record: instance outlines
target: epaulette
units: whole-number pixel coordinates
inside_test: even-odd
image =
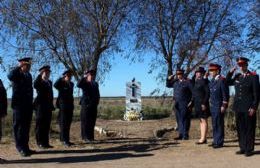
[[[221,75],[219,79],[221,80],[225,80],[226,78],[225,77]]]
[[[255,72],[250,72],[250,75],[255,76],[258,74],[254,71]]]

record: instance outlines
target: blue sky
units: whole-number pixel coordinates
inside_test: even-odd
[[[164,84],[158,84],[154,76],[157,74],[148,74],[149,68],[149,63],[148,59],[145,59],[144,62],[140,63],[134,63],[130,64],[130,61],[120,57],[118,57],[114,62],[116,63],[114,64],[113,64],[111,72],[108,74],[104,82],[104,84],[100,86],[100,89],[103,96],[124,96],[126,91],[126,82],[130,81],[135,77],[137,81],[140,81],[142,86],[142,95],[148,96],[153,90],[157,87],[165,88]]]

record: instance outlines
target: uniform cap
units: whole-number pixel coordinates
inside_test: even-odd
[[[25,58],[18,59],[18,63],[19,62],[23,64],[32,64],[32,58],[30,57],[23,57]]]
[[[38,70],[41,72],[43,71],[47,71],[51,72],[50,67],[49,65],[46,65],[42,67]]]
[[[210,64],[209,65],[209,71],[211,71],[220,70],[222,66],[218,64],[212,63]]]

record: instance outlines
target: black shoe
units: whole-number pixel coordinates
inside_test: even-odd
[[[182,140],[184,138],[181,136],[177,136],[179,137],[175,137],[174,140]]]
[[[212,147],[216,145],[216,144],[212,142],[212,143],[207,146]]]
[[[36,154],[38,153],[34,150],[29,149],[28,152],[30,155],[35,154]]]
[[[41,149],[47,149],[48,147],[47,146],[42,144],[38,144],[38,147]]]
[[[69,147],[70,146],[76,145],[74,143],[70,142],[64,142],[64,145]]]
[[[235,153],[238,155],[246,154],[245,153],[245,151],[241,150],[240,150]]]
[[[222,145],[215,145],[217,144],[213,145],[214,150],[215,149],[222,148],[224,146]]]
[[[68,142],[63,142],[63,145],[66,147],[70,147],[72,145]]]
[[[7,160],[0,158],[0,164],[8,163],[7,162]]]
[[[194,144],[198,145],[207,144],[207,140],[205,140],[201,142],[199,141]]]
[[[48,144],[44,146],[49,149],[51,148],[54,148],[52,145]]]
[[[70,145],[71,146],[76,145],[74,143],[70,142],[68,142]]]
[[[94,142],[94,140],[90,139],[86,139],[84,140],[86,144],[93,144]]]
[[[24,150],[20,150],[19,152],[20,156],[24,157],[28,157],[32,155],[28,152]]]
[[[249,157],[255,154],[251,151],[249,152],[245,152],[245,156],[248,157]]]
[[[183,137],[182,140],[189,140],[189,137]]]

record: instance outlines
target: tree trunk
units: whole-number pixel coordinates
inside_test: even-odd
[[[173,66],[172,68],[173,65],[172,60],[170,60],[167,62],[168,66],[168,70],[167,74],[168,76],[173,75]]]

